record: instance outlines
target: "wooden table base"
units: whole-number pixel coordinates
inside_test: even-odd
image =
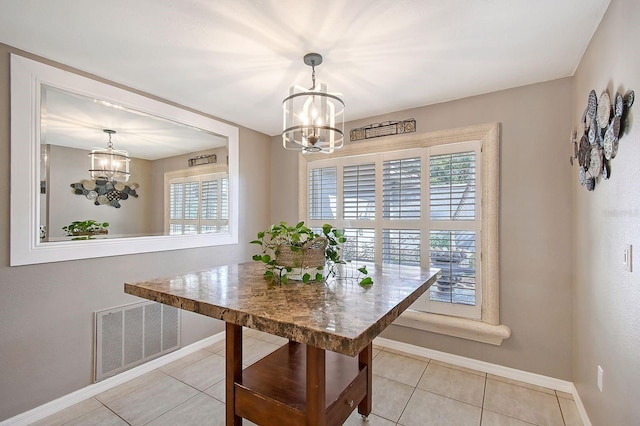
[[[360,414],[368,416],[372,408],[371,388],[372,382],[372,347],[371,343],[355,358],[294,342],[290,342],[242,371],[242,327],[226,323],[226,426],[242,425],[242,417],[260,425],[292,426],[297,425],[341,425],[357,406]]]

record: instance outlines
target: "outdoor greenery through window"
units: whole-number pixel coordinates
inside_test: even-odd
[[[345,230],[346,241],[343,256],[346,260],[441,268],[442,276],[412,308],[423,311],[479,319],[481,314],[481,264],[476,261],[480,245],[481,218],[479,193],[476,189],[480,176],[480,141],[475,141],[399,151],[313,161],[308,164],[308,220],[311,226],[318,226],[327,221]]]
[[[173,178],[169,180],[169,235],[176,235],[228,231],[228,216],[229,212],[228,199],[228,179],[226,174],[207,174],[195,176]]]

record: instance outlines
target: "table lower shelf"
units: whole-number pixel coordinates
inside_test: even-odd
[[[243,370],[241,380],[234,383],[235,403],[235,414],[259,424],[290,425],[298,425],[307,424],[309,414],[307,408],[307,345],[290,342],[269,355]],[[363,363],[361,359],[327,351],[325,359],[325,411],[323,416],[327,425],[341,425],[357,405],[365,402],[370,388],[370,363]],[[360,410],[362,414],[368,415],[366,406],[371,404],[364,404]]]

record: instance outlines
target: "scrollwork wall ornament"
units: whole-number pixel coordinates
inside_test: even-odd
[[[633,105],[635,95],[633,90],[627,92],[624,96],[618,91],[612,100],[606,90],[598,98],[594,89],[588,95],[587,106],[577,127],[572,131],[570,139],[574,151],[570,157],[571,166],[577,160],[579,167],[579,182],[590,191],[595,190],[596,182],[602,179],[607,180],[611,175],[611,161],[617,155],[620,137],[628,130],[629,109]]]

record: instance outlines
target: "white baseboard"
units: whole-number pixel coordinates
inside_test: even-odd
[[[224,331],[187,346],[161,357],[102,381],[88,386],[1,422],[0,426],[25,426],[128,381],[154,370],[203,348],[223,340],[225,336]],[[574,383],[563,380],[498,365],[400,342],[379,337],[374,340],[374,344],[384,347],[484,372],[515,380],[572,394],[583,422],[585,426],[592,426]]]
[[[574,384],[571,382],[499,365],[434,350],[388,339],[379,337],[372,343],[380,346],[427,358],[460,366],[522,382],[572,394],[577,406],[579,412],[585,426],[591,426],[591,423]]]
[[[163,366],[206,347],[223,340],[225,336],[225,332],[221,332],[214,335],[179,349],[163,356],[99,382],[90,385],[13,417],[0,422],[0,426],[25,426],[30,424],[94,396]]]

